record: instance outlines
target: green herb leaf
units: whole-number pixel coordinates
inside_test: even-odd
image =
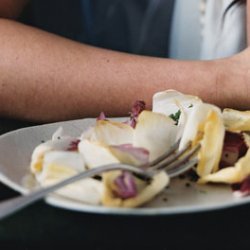
[[[179,120],[181,113],[181,112],[179,109],[175,114],[171,114],[169,117],[173,119],[176,123],[177,126],[179,121]]]

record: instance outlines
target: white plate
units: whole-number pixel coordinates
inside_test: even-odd
[[[152,201],[143,207],[134,209],[109,208],[100,206],[92,206],[55,195],[51,195],[46,198],[47,203],[59,207],[72,210],[86,212],[112,214],[139,215],[150,215],[171,214],[206,211],[231,207],[250,202],[250,197],[240,198],[235,198],[229,186],[221,185],[198,185],[186,179],[177,178],[171,181],[170,187],[166,189]],[[11,188],[24,194],[29,192],[32,187],[27,187],[27,176],[29,176],[29,165],[31,154],[35,146],[46,140],[50,139],[52,135],[59,126],[63,127],[65,132],[73,136],[78,136],[87,128],[96,121],[93,119],[84,119],[82,120],[76,120],[26,128],[14,131],[0,136],[0,181]]]

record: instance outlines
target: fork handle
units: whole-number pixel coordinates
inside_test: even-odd
[[[20,196],[16,198],[12,198],[2,202],[0,202],[0,220],[12,214],[33,203],[39,200],[45,196],[49,193],[54,191],[64,186],[72,183],[76,181],[80,180],[84,178],[91,177],[98,174],[109,171],[114,170],[120,170],[122,169],[138,173],[139,174],[145,175],[145,171],[144,171],[139,168],[137,169],[131,166],[124,164],[109,164],[111,165],[107,165],[95,168],[85,171],[73,176],[66,179],[60,182],[46,188],[43,188],[40,190],[32,192],[26,195]]]

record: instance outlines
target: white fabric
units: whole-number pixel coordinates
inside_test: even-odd
[[[246,9],[244,4],[236,4],[228,10],[226,14],[223,18],[226,9],[233,0],[176,0],[176,4],[173,19],[170,46],[170,57],[180,59],[202,59],[206,60],[227,57],[232,55],[242,50],[246,47]],[[205,3],[205,11],[202,11],[201,7],[201,3]]]
[[[170,45],[169,54],[170,58],[181,59],[197,59],[200,57],[201,41],[202,37],[201,36],[201,30],[200,15],[199,4],[200,0],[175,0],[174,12],[173,15],[171,32],[170,39]]]
[[[246,11],[245,4],[236,4],[229,9],[223,19],[223,15],[226,9],[233,0],[211,0],[207,2],[204,25],[203,41],[201,51],[201,59],[210,59],[226,57],[230,56],[246,48]]]

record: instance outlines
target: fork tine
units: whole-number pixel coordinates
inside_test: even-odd
[[[175,168],[170,168],[172,169],[167,170],[167,172],[170,178],[173,178],[185,172],[190,169],[198,163],[198,159],[196,158],[194,159],[192,159],[183,164],[182,164],[179,166]]]
[[[183,156],[183,154],[187,151],[187,147],[186,146],[186,151],[180,155],[184,157],[179,157],[178,160],[174,161],[169,164],[163,162],[162,164],[158,165],[157,171],[158,169],[159,171],[164,169],[168,172],[172,171],[172,173],[176,169],[180,167],[180,169],[182,165],[184,165],[189,162],[189,161],[198,151],[201,147],[201,146],[202,145],[198,144],[193,148],[188,152],[188,153]]]
[[[177,150],[172,151],[169,155],[160,162],[154,165],[152,164],[149,165],[153,168],[150,169],[155,170],[162,169],[174,162],[188,151],[191,147],[191,142],[187,144],[185,148],[184,148],[178,152],[175,151]],[[162,158],[161,156],[160,158]]]
[[[174,145],[170,147],[170,148],[167,152],[160,156],[156,159],[151,162],[150,162],[149,166],[152,167],[158,164],[163,161],[163,160],[167,158],[171,155],[178,149],[180,142],[181,139],[179,139]]]

